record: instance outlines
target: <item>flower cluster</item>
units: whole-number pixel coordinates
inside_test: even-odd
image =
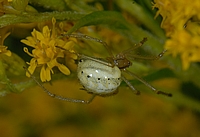
[[[198,41],[200,38],[200,26],[198,22],[199,22],[200,18],[200,1],[198,0],[191,1],[169,0],[154,0],[154,8],[158,8],[158,10],[156,16],[160,14],[163,18],[161,25],[161,26],[166,32],[166,36],[170,38],[166,41],[165,47],[168,51],[168,52],[174,56],[180,55],[182,62],[183,69],[185,70],[189,68],[191,62],[200,62],[200,44]]]
[[[70,74],[70,70],[63,64],[58,62],[58,59],[61,58],[65,59],[66,54],[66,50],[68,57],[70,63],[72,59],[73,60],[77,58],[77,57],[72,49],[76,41],[76,39],[72,38],[66,39],[64,40],[57,34],[56,21],[54,17],[52,20],[52,29],[50,30],[48,26],[44,26],[42,30],[42,32],[38,31],[35,29],[31,32],[32,36],[30,36],[25,39],[21,40],[21,42],[33,48],[32,52],[31,54],[25,46],[24,51],[32,57],[33,57],[30,62],[29,65],[28,70],[32,75],[37,67],[41,67],[40,77],[42,82],[49,81],[51,80],[51,72],[53,75],[53,67],[57,67],[63,74],[68,75]],[[30,77],[29,73],[27,71],[26,75]]]

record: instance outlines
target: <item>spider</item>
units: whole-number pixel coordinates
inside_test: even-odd
[[[78,103],[88,104],[91,103],[96,96],[100,96],[104,97],[113,95],[118,93],[118,88],[123,80],[137,96],[141,93],[124,77],[123,73],[126,73],[131,76],[135,78],[141,82],[157,94],[162,94],[170,97],[173,95],[170,93],[168,93],[158,90],[146,81],[141,78],[135,74],[126,69],[132,65],[132,64],[130,60],[137,59],[152,60],[156,60],[160,58],[164,55],[165,51],[165,50],[161,52],[158,56],[152,57],[147,57],[136,55],[131,54],[131,50],[132,51],[142,46],[147,40],[147,38],[145,38],[139,43],[132,47],[126,50],[121,52],[115,56],[113,54],[106,43],[99,39],[91,37],[86,35],[80,34],[71,34],[67,35],[63,34],[63,36],[69,37],[73,37],[79,39],[84,39],[88,40],[95,41],[101,44],[106,48],[110,55],[110,57],[106,58],[106,60],[101,59],[84,55],[82,54],[77,54],[79,58],[79,61],[77,71],[77,75],[81,85],[82,85],[84,90],[88,92],[89,94],[93,94],[89,100],[84,100],[64,97],[52,93],[48,90],[38,81],[37,81],[35,77],[30,74],[32,78],[48,95],[57,99],[69,102]],[[58,48],[60,48],[59,45]]]

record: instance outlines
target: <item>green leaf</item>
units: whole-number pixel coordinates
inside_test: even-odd
[[[67,10],[67,6],[64,0],[29,0],[29,4],[30,3],[34,5],[38,5],[46,8],[49,9],[60,11],[62,11]]]
[[[25,67],[25,63],[23,59],[16,54],[14,53],[13,52],[11,56],[1,55],[1,61],[3,62],[5,71],[7,75],[11,76],[15,76],[13,77],[18,76],[24,74],[25,72],[23,68],[24,65]]]
[[[147,81],[151,81],[160,79],[165,78],[169,78],[176,77],[176,76],[172,70],[168,68],[163,68],[165,69],[160,69],[160,70],[153,73],[145,77],[145,78]]]
[[[120,29],[124,29],[128,30],[128,27],[126,21],[120,13],[113,11],[98,11],[94,12],[85,16],[78,21],[67,33],[68,34],[70,34],[75,31],[84,26],[97,25],[103,24],[106,25],[112,26]]]
[[[40,22],[50,20],[54,17],[58,20],[63,20],[74,21],[79,19],[84,16],[85,16],[85,14],[77,12],[65,11],[63,12],[52,12],[36,13],[27,13],[15,15],[13,14],[6,14],[0,17],[0,28],[5,26],[14,24],[19,23],[23,23]]]
[[[129,24],[124,18],[121,13],[114,11],[96,11],[98,12],[94,12],[85,16],[79,20],[77,22],[67,33],[68,34],[70,34],[74,32],[80,28],[85,26],[96,25],[102,25],[100,24],[106,25],[111,29],[115,31],[128,38],[133,44],[137,43],[143,39],[145,37],[149,38],[148,39],[148,42],[145,43],[145,45],[149,45],[151,46],[147,46],[151,49],[148,51],[154,51],[151,53],[156,53],[156,54],[162,51],[162,44],[165,41],[144,30],[138,26],[134,24]]]
[[[64,1],[68,4],[67,5],[71,10],[76,11],[80,11],[86,13],[91,13],[93,11],[97,11],[97,8],[94,6],[87,3],[87,1],[81,0],[66,0]]]
[[[148,82],[157,80],[165,78],[172,78],[176,77],[176,76],[172,70],[168,68],[163,68],[165,69],[161,69],[158,71],[156,71],[142,78],[143,79],[145,79],[145,81],[149,81]],[[133,78],[133,80],[130,80],[130,83],[134,85],[139,84],[141,84],[141,82]],[[124,81],[121,85],[125,86],[126,85]]]
[[[6,74],[6,69],[4,64],[2,60],[0,60],[0,96],[4,96],[11,91],[16,92],[17,92],[17,90],[13,84],[11,83],[10,78],[9,80]]]

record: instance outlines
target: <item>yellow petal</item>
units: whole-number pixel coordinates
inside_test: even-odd
[[[42,33],[38,31],[34,32],[36,33],[36,38],[41,41],[45,38],[44,37]]]
[[[188,53],[183,53],[181,56],[182,64],[183,70],[187,70],[189,68],[190,64],[189,58],[187,54]]]
[[[11,56],[11,51],[6,49],[9,47],[2,45],[0,45],[0,54],[4,54],[8,56]]]
[[[40,73],[40,77],[42,82],[50,81],[51,79],[50,69],[47,67],[46,70],[44,65],[43,65]]]
[[[63,47],[64,49],[69,50],[73,48],[75,44],[73,41],[70,41],[66,43],[65,44]]]
[[[47,66],[51,69],[55,66],[57,66],[58,62],[57,63],[56,59],[53,59],[47,63]]]
[[[51,70],[51,69],[47,67],[46,70],[46,80],[49,81],[51,80],[51,72],[50,74]],[[53,74],[53,71],[52,72]]]
[[[46,72],[44,66],[42,66],[40,73],[40,78],[42,82],[46,82]]]
[[[55,44],[57,42],[53,39],[49,41],[48,45],[53,48],[54,46],[55,48]]]
[[[29,64],[31,66],[28,67],[28,71],[32,74],[33,74],[37,66],[37,63],[35,58],[32,58]],[[27,71],[26,73],[26,76],[29,77],[30,77],[30,75]]]
[[[38,65],[43,65],[47,63],[49,61],[47,59],[43,58],[39,58],[37,59]]]
[[[75,60],[78,58],[77,54],[76,54],[72,52],[72,53],[69,54],[69,57]]]
[[[62,64],[58,64],[57,66],[58,68],[63,74],[68,75],[70,74],[70,71],[69,70],[66,66]]]
[[[33,37],[29,37],[31,36],[25,38],[33,45],[33,49],[37,43],[36,44],[36,39]]]
[[[53,48],[48,48],[44,51],[46,51],[46,56],[51,59],[53,59],[55,55],[55,54],[52,49]]]
[[[44,37],[46,38],[50,38],[50,31],[48,27],[49,26],[44,26],[42,32]]]
[[[11,51],[9,50],[7,50],[4,54],[8,56],[11,56]]]
[[[21,42],[29,46],[34,47],[34,46],[30,41],[23,39],[22,38]]]
[[[36,34],[36,30],[35,27],[31,33],[31,35],[35,38],[37,38]]]

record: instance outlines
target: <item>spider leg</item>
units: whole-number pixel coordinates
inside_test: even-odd
[[[134,44],[136,45],[128,49],[123,51],[122,53],[125,54],[129,53],[134,50],[142,46],[147,40],[146,36],[145,38],[142,38],[144,39],[137,44]]]
[[[80,59],[86,59],[94,61],[102,64],[108,66],[113,67],[113,65],[105,61],[92,57],[85,55],[81,54],[77,54]]]
[[[92,102],[96,95],[92,95],[92,97],[88,100],[87,101],[78,99],[69,98],[57,95],[53,93],[52,93],[41,84],[43,83],[41,83],[28,71],[26,67],[23,67],[29,74],[32,79],[42,88],[44,92],[45,92],[50,96],[57,99],[69,102],[75,103],[79,103],[88,104]]]
[[[85,55],[77,53],[76,53],[79,58],[82,59],[87,59],[98,62],[104,65],[106,65],[112,67],[113,67],[113,65],[109,63],[102,60],[100,60],[96,58]],[[62,49],[63,50],[67,50],[61,47],[57,46],[55,46],[58,48]]]
[[[140,95],[140,92],[134,88],[134,86],[123,76],[121,76],[121,77],[131,89],[132,90],[133,90],[136,95]]]
[[[111,57],[114,57],[113,53],[112,53],[107,44],[107,43],[97,38],[94,38],[87,35],[81,34],[63,34],[63,36],[72,37],[80,39],[86,39],[91,41],[95,41],[103,45],[107,50]]]
[[[168,96],[168,97],[172,97],[172,94],[170,93],[168,93],[158,90],[155,88],[150,84],[135,74],[127,70],[123,71],[132,76],[141,82],[153,91],[157,94],[162,94]]]
[[[145,56],[135,55],[131,53],[126,53],[127,58],[129,58],[131,60],[139,59],[146,60],[158,60],[159,59],[165,54],[166,50],[163,50],[161,53],[156,56]]]

